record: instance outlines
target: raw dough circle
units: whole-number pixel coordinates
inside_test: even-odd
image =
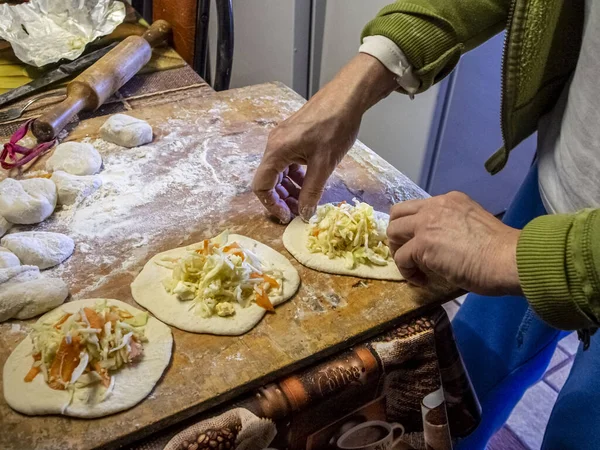
[[[100,128],[100,136],[103,140],[125,147],[137,147],[148,143],[152,141],[153,135],[152,128],[147,122],[125,114],[115,114],[108,119]]]
[[[38,266],[41,269],[49,268],[61,263],[73,253],[74,249],[74,241],[70,237],[60,233],[48,232],[39,232],[31,231],[29,232],[13,233],[5,236],[0,240],[0,244],[15,254],[20,260],[22,264]]]
[[[53,181],[43,178],[35,178],[18,181],[11,178],[8,178],[0,182],[0,209],[4,218],[9,222],[16,224],[35,224],[41,222],[51,215],[56,205],[57,199],[57,194],[56,187]]]
[[[66,142],[57,146],[52,155],[46,163],[46,168],[50,171],[63,171],[75,175],[92,175],[99,172],[102,164],[102,160],[100,155],[96,149],[90,144],[77,142]]]
[[[254,303],[243,309],[238,303],[234,303],[235,315],[228,317],[212,316],[208,318],[204,318],[190,311],[190,302],[179,301],[175,295],[169,294],[162,285],[162,280],[171,276],[172,270],[154,263],[164,257],[178,258],[186,254],[186,246],[157,254],[147,262],[140,274],[135,279],[131,286],[133,296],[136,302],[148,309],[164,322],[186,331],[222,335],[241,335],[252,329],[262,318],[267,311]],[[286,257],[273,249],[250,238],[241,235],[231,234],[228,239],[228,243],[237,242],[246,248],[254,252],[266,264],[270,264],[283,272],[283,294],[277,298],[269,297],[275,307],[293,296],[299,287],[300,281],[298,273]]]
[[[84,418],[94,418],[109,415],[132,407],[148,396],[168,366],[171,356],[173,340],[170,328],[153,317],[149,317],[145,332],[148,342],[144,343],[144,356],[139,363],[127,365],[114,374],[115,378],[114,389],[107,399],[99,403],[89,405],[75,394],[71,404],[65,408],[69,401],[69,392],[51,389],[45,382],[43,376],[39,375],[30,383],[24,382],[24,377],[31,367],[33,346],[29,336],[18,345],[8,358],[4,366],[3,377],[3,390],[6,401],[13,409],[28,415],[63,414],[69,416]],[[41,317],[38,322],[56,320],[66,312],[74,313],[86,306],[94,306],[96,301],[101,299],[87,299],[69,302]],[[108,304],[118,306],[134,315],[142,311],[121,301],[108,299]],[[94,389],[97,385],[82,389],[81,391]]]
[[[307,248],[309,224],[305,223],[300,217],[296,217],[286,228],[283,237],[283,242],[285,247],[294,257],[299,262],[307,267],[318,271],[335,274],[347,275],[364,278],[397,281],[404,279],[400,272],[392,259],[386,266],[367,265],[361,264],[352,269],[346,268],[344,258],[339,258],[331,259],[323,253],[311,253]],[[375,212],[378,218],[389,222],[389,215],[381,212]]]

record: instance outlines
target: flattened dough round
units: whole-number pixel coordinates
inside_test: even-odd
[[[190,311],[190,301],[179,301],[175,295],[169,294],[162,285],[162,280],[171,276],[172,270],[154,263],[164,257],[178,258],[186,254],[186,246],[157,254],[147,262],[143,269],[131,285],[133,296],[136,302],[148,309],[161,320],[180,329],[191,332],[221,335],[241,335],[252,329],[262,318],[267,313],[264,309],[254,303],[244,309],[238,304],[234,302],[235,314],[230,317],[211,316],[210,318],[204,318]],[[241,235],[231,234],[228,239],[228,243],[237,242],[246,248],[254,252],[264,263],[282,271],[283,275],[283,295],[276,298],[270,297],[274,306],[281,304],[293,296],[299,287],[300,281],[298,273],[286,257],[273,249],[250,238]]]
[[[327,256],[321,253],[311,253],[307,248],[309,224],[305,223],[300,217],[296,217],[286,228],[283,237],[283,243],[286,248],[294,257],[299,262],[307,267],[319,271],[328,273],[353,276],[363,278],[397,281],[404,279],[392,259],[386,266],[367,265],[361,264],[352,269],[346,268],[343,258],[339,258],[331,259]],[[375,212],[378,218],[389,222],[389,215],[381,212]]]
[[[102,160],[100,155],[96,149],[90,144],[77,142],[67,142],[58,145],[51,156],[46,163],[46,166],[49,171],[63,171],[75,175],[83,176],[95,174],[99,172],[102,164]]]
[[[115,383],[113,392],[104,401],[94,404],[88,404],[76,395],[70,405],[64,409],[69,400],[69,392],[51,389],[45,382],[43,376],[39,375],[30,383],[26,383],[23,379],[31,367],[32,361],[31,353],[33,348],[30,336],[26,337],[15,349],[8,358],[4,366],[3,375],[3,389],[6,402],[14,409],[24,414],[31,415],[62,414],[69,416],[84,418],[94,418],[109,415],[132,407],[148,396],[168,365],[171,357],[173,339],[170,328],[153,317],[149,317],[145,332],[148,342],[144,343],[144,355],[141,361],[135,364],[126,365],[115,374]],[[86,299],[67,303],[41,317],[38,322],[58,319],[66,312],[73,313],[86,306],[93,306],[98,299]],[[117,306],[135,315],[141,310],[117,300],[108,299],[108,304]],[[98,383],[90,387],[82,388],[81,391],[97,389]]]

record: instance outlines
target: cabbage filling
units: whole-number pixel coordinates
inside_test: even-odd
[[[253,303],[269,311],[275,311],[270,297],[282,296],[283,276],[281,271],[267,267],[256,254],[236,242],[228,243],[228,233],[226,232],[210,240],[205,240],[198,244],[188,247],[185,255],[180,258],[164,258],[156,263],[172,270],[172,274],[161,282],[168,293],[174,295],[181,301],[190,302],[190,309],[205,319],[213,316],[230,317],[236,314],[236,306],[246,308]]]
[[[148,340],[143,333],[149,316],[144,312],[134,315],[103,300],[98,302],[92,307],[85,307],[74,313],[65,313],[56,320],[34,324],[31,336],[33,347],[32,355],[34,362],[24,381],[31,382],[40,372],[50,388],[57,390],[72,390],[99,382],[105,389],[101,400],[107,397],[114,387],[114,373],[124,366],[140,360],[143,354],[143,343]]]
[[[316,213],[309,222],[307,246],[310,252],[326,254],[330,259],[339,258],[344,258],[345,267],[352,270],[358,265],[365,265],[386,266],[391,260],[391,255],[387,243],[386,232],[387,224],[385,220],[378,219],[372,206],[354,199],[354,206],[344,202],[337,204],[326,204],[318,207]]]

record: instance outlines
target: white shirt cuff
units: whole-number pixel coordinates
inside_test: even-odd
[[[396,80],[401,88],[403,88],[412,98],[417,91],[420,85],[420,79],[413,73],[413,68],[402,51],[393,41],[386,37],[379,35],[374,36],[369,36],[365,37],[362,44],[359,49],[359,52],[368,54],[376,58],[389,70],[396,75]]]

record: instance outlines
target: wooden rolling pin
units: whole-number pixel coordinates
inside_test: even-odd
[[[138,72],[151,58],[152,48],[166,39],[171,29],[170,24],[163,20],[158,20],[141,36],[130,36],[125,39],[109,52],[67,85],[67,96],[65,100],[48,111],[32,123],[32,131],[39,142],[46,142],[54,139],[76,114],[82,111],[94,110],[101,106],[106,100]]]

